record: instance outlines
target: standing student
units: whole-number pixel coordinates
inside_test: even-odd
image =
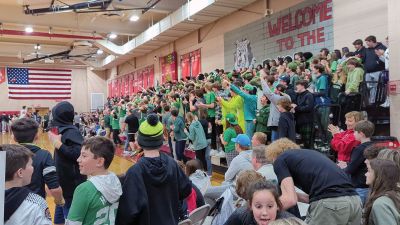
[[[255,125],[253,121],[256,117],[257,99],[256,90],[255,92],[255,87],[249,84],[247,84],[243,87],[243,91],[233,84],[231,84],[230,87],[233,91],[243,98],[244,106],[244,110],[245,128],[246,134],[250,137],[248,138],[252,138],[255,129]]]
[[[41,149],[40,147],[35,144],[38,139],[38,134],[39,124],[32,119],[26,118],[22,118],[13,122],[11,126],[12,137],[15,142],[22,145],[31,151],[34,155],[32,158],[34,170],[32,177],[31,182],[27,187],[34,193],[39,195],[45,199],[46,197],[45,186],[46,184],[51,194],[54,198],[54,201],[57,206],[61,206],[65,203],[62,194],[62,190],[59,184],[59,179],[56,172],[56,168],[52,157],[50,153],[46,150]]]
[[[119,121],[118,112],[114,110],[111,113],[111,123],[113,139],[114,145],[115,143],[117,145],[122,144],[122,142],[119,137],[120,131],[120,125]]]
[[[294,117],[293,113],[290,112],[292,108],[291,107],[291,102],[289,99],[283,98],[278,101],[277,104],[278,109],[281,114],[279,118],[278,127],[278,138],[287,138],[295,142],[296,140],[295,124]]]
[[[196,158],[202,163],[202,167],[203,167],[205,171],[207,171],[206,152],[207,147],[208,145],[204,131],[202,126],[200,122],[196,116],[193,113],[189,112],[186,115],[186,119],[189,124],[190,124],[189,128],[188,137],[191,142],[192,142],[193,146],[193,150],[194,150],[196,154]]]
[[[115,146],[110,140],[104,137],[92,137],[92,138],[85,140],[82,145],[81,154],[77,161],[78,161],[80,168],[80,173],[89,177],[87,181],[79,185],[75,190],[73,199],[66,223],[66,225],[71,225],[80,224],[85,225],[100,224],[115,225],[115,217],[117,210],[120,196],[122,195],[122,191],[121,184],[118,178],[115,174],[108,171],[108,169],[113,159],[115,151]]]
[[[173,109],[171,112],[171,118],[173,122],[173,125],[169,126],[172,131],[173,136],[175,140],[175,150],[178,162],[179,161],[183,161],[185,164],[187,160],[184,154],[184,150],[186,146],[186,142],[188,138],[185,132],[184,133],[185,126],[185,122],[183,118],[179,115],[179,111],[177,109]]]
[[[368,171],[365,162],[364,164],[365,158],[363,155],[365,149],[372,145],[373,143],[370,138],[371,138],[374,132],[374,124],[369,121],[360,121],[355,125],[354,132],[355,139],[361,143],[352,150],[349,165],[348,163],[347,167],[343,170],[351,176],[352,183],[356,191],[360,197],[364,206],[369,191],[368,187],[365,182],[366,179],[365,174]]]
[[[5,225],[50,225],[52,224],[51,218],[47,204],[44,198],[34,193],[25,186],[31,183],[31,179],[33,172],[32,159],[33,153],[26,148],[20,145],[0,145],[0,151],[6,151],[5,191],[4,206],[4,219]]]
[[[308,149],[312,148],[312,130],[313,130],[314,98],[313,94],[307,90],[308,86],[308,82],[304,80],[300,80],[296,82],[296,98],[292,106],[295,112],[296,130],[301,136],[301,139],[304,145],[304,148]]]
[[[81,116],[77,113],[79,112],[75,112],[74,119],[74,125],[79,129],[80,128],[81,118]]]
[[[365,174],[366,178],[366,184],[370,186],[371,190],[365,208],[364,225],[400,225],[400,189],[399,185],[400,179],[400,170],[396,163],[390,160],[374,159],[367,165],[369,171]]]
[[[268,119],[268,126],[271,130],[272,131],[271,136],[271,141],[275,141],[279,138],[278,127],[280,113],[277,107],[277,102],[281,99],[285,98],[290,99],[289,95],[284,94],[285,88],[282,84],[278,84],[275,89],[274,92],[270,89],[273,87],[264,80],[268,77],[263,71],[264,75],[265,74],[262,80],[261,78],[261,83],[264,95],[268,98],[269,101],[271,101],[270,112]]]
[[[109,109],[105,109],[103,113],[104,113],[104,118],[103,116],[104,123],[104,127],[106,131],[106,133],[105,137],[110,139],[111,137],[111,130],[112,132],[111,123],[111,118]]]
[[[129,146],[130,147],[132,151],[134,149],[135,135],[138,130],[139,126],[139,121],[138,117],[134,114],[133,110],[129,109],[127,111],[127,115],[122,126],[122,130],[127,131],[127,138],[124,150],[127,151],[128,151]],[[126,127],[127,125],[127,129]]]
[[[65,205],[62,207],[57,207],[56,210],[54,222],[56,224],[63,224],[65,219],[68,215],[75,189],[78,185],[86,180],[86,176],[80,174],[78,164],[76,160],[79,158],[83,141],[83,137],[77,128],[73,124],[74,112],[74,108],[71,103],[64,101],[57,104],[52,110],[52,118],[51,125],[58,130],[58,134],[49,131],[48,134],[49,138],[55,148],[54,153],[55,163],[60,185],[63,191],[63,196],[65,200]]]
[[[160,152],[159,149],[163,143],[163,125],[159,122],[158,117],[154,114],[150,114],[144,122],[140,125],[138,133],[138,144],[144,151],[144,156],[135,164],[129,169],[123,183],[123,193],[119,202],[118,212],[116,218],[116,224],[121,225],[142,224],[146,225],[173,224],[178,224],[180,203],[191,193],[192,185],[190,181],[184,173],[179,167],[174,159]]]
[[[211,124],[211,148],[213,149],[217,149],[216,140],[216,122],[215,124],[216,117],[216,95],[214,91],[213,90],[213,84],[209,82],[208,82],[204,85],[206,93],[204,94],[205,104],[199,103],[199,108],[203,106],[207,108],[207,119],[210,124]]]
[[[336,164],[319,152],[312,150],[303,150],[296,144],[288,139],[284,138],[276,141],[267,146],[265,150],[267,159],[273,162],[273,167],[278,179],[282,192],[280,199],[283,205],[283,209],[287,209],[297,204],[298,201],[311,204],[306,217],[306,221],[309,225],[332,224],[360,225],[361,221],[361,200],[354,189],[347,174],[339,168]],[[296,193],[295,186],[299,188],[307,194]]]
[[[236,138],[237,135],[243,133],[234,115],[230,113],[225,116],[226,120],[226,125],[227,127],[223,134],[220,135],[220,140],[223,145],[224,145],[224,149],[226,156],[227,164],[229,168],[230,164],[234,157],[235,157],[239,154],[235,151],[235,142],[232,141],[233,138]]]
[[[267,140],[271,141],[271,132],[268,126],[268,122],[270,111],[270,105],[266,96],[264,95],[262,95],[260,100],[262,108],[257,111],[256,118],[253,122],[255,123],[255,132],[261,132],[267,135]]]

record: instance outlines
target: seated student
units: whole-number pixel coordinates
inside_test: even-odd
[[[367,170],[366,164],[364,163],[365,159],[363,155],[365,149],[373,144],[370,139],[374,132],[374,124],[369,121],[360,121],[355,125],[354,132],[355,140],[359,141],[362,143],[355,147],[351,154],[351,158],[349,163],[345,169],[344,167],[344,171],[350,175],[352,183],[361,199],[364,206],[369,190],[368,187],[365,183],[365,174]]]
[[[235,179],[240,171],[252,169],[251,158],[250,141],[249,137],[245,134],[239,134],[236,138],[232,138],[231,141],[234,143],[236,143],[235,146],[236,151],[238,154],[232,161],[225,174],[225,178],[220,186],[213,186],[208,189],[205,196],[211,200],[215,200],[219,198],[223,193],[235,183]]]
[[[83,142],[80,156],[77,161],[79,162],[80,173],[89,177],[88,180],[79,185],[75,190],[71,206],[66,223],[68,225],[80,224],[84,225],[99,224],[107,224],[111,225],[115,224],[115,215],[117,211],[119,198],[122,194],[121,184],[117,176],[107,170],[113,159],[115,151],[115,147],[111,140],[104,137],[93,137]]]
[[[278,109],[281,114],[279,118],[278,127],[278,138],[287,138],[295,142],[296,140],[295,122],[293,113],[289,111],[291,111],[292,107],[291,106],[291,101],[288,99],[284,98],[280,100],[279,100],[277,104]]]
[[[291,217],[292,215],[283,211],[283,207],[279,197],[278,191],[275,185],[270,182],[261,179],[249,185],[247,193],[249,203],[248,207],[243,207],[239,209],[226,221],[225,225],[251,225],[255,224],[260,225],[266,225],[273,221],[277,219]]]
[[[32,159],[33,153],[28,149],[20,145],[11,145],[7,144],[0,146],[0,151],[5,151],[6,153],[5,191],[4,208],[4,219],[5,225],[50,225],[52,224],[51,218],[46,201],[40,196],[34,193],[25,186],[31,183],[31,179],[33,172]]]
[[[295,143],[287,139],[280,139],[267,146],[265,151],[267,159],[273,162],[274,170],[277,176],[282,192],[280,199],[284,210],[293,206],[299,201],[311,204],[307,213],[306,222],[311,225],[328,224],[338,224],[359,225],[361,222],[361,200],[355,191],[347,174],[325,156],[317,151],[302,149]],[[298,187],[307,194],[296,193],[295,186]]]
[[[328,126],[328,130],[333,136],[331,142],[331,146],[333,150],[337,152],[338,156],[338,164],[341,168],[345,168],[350,160],[351,153],[354,147],[361,143],[355,139],[354,134],[354,128],[357,122],[361,121],[363,119],[363,115],[360,112],[354,111],[351,112],[345,114],[346,119],[345,123],[347,127],[347,131],[341,131],[338,127],[331,124]]]
[[[253,167],[253,169],[262,175],[269,181],[275,184],[278,184],[278,180],[276,175],[272,164],[268,162],[265,156],[265,150],[266,146],[265,145],[261,145],[252,148],[252,160],[251,160]]]
[[[248,201],[249,197],[247,195],[249,187],[251,184],[260,180],[265,180],[265,178],[260,174],[253,170],[246,170],[240,172],[236,181],[236,187],[227,190],[224,194],[224,199],[220,214],[217,215],[213,221],[213,224],[246,224],[246,221],[252,221],[252,216],[246,216],[246,212],[248,207]]]
[[[305,222],[295,217],[289,217],[291,218],[286,218],[280,219],[273,221],[268,225],[308,225]]]
[[[203,194],[200,190],[199,186],[204,185],[204,188],[208,188],[207,177],[209,185],[211,185],[210,180],[207,175],[203,170],[201,166],[201,162],[197,159],[189,160],[186,165],[179,161],[177,162],[181,169],[182,169],[192,182],[192,190],[190,194],[186,199],[180,210],[183,215],[179,216],[184,219],[187,215],[187,213],[190,213],[197,208],[205,205]],[[183,212],[181,211],[187,210],[187,212]],[[195,179],[196,183],[193,181]]]
[[[259,132],[255,132],[251,140],[251,143],[252,147],[260,146],[261,145],[265,145],[267,142],[267,135],[265,133]]]
[[[207,190],[211,185],[210,177],[208,176],[206,172],[203,171],[203,167],[201,166],[201,162],[198,160],[194,159],[187,162],[185,166],[185,172],[186,174],[192,182],[201,192],[204,195]]]
[[[249,137],[245,134],[239,134],[236,138],[231,139],[235,144],[235,149],[238,154],[235,158],[233,158],[232,162],[225,174],[225,181],[230,183],[234,182],[234,181],[236,177],[239,172],[248,169],[252,169],[251,159],[251,155],[252,151],[248,149],[250,149],[250,141]]]
[[[40,148],[40,147],[35,144],[38,139],[38,134],[39,124],[32,119],[28,118],[21,118],[13,122],[11,126],[12,137],[14,141],[22,145],[30,150],[34,155],[32,158],[34,170],[32,177],[31,182],[27,187],[34,193],[39,195],[45,199],[46,197],[45,186],[46,184],[50,192],[54,199],[56,205],[64,205],[64,199],[62,195],[62,191],[59,183],[53,158],[49,152]]]
[[[364,217],[365,221],[365,225],[400,225],[400,189],[399,185],[400,179],[400,168],[393,161],[378,159],[374,159],[367,165],[368,171],[366,174],[366,184],[370,186],[371,190],[366,203]]]
[[[170,224],[178,224],[178,220],[179,214],[178,210],[181,201],[188,197],[192,189],[192,185],[190,181],[172,158],[167,155],[160,153],[159,149],[163,144],[163,126],[159,121],[157,115],[151,113],[144,122],[139,127],[137,142],[144,151],[144,156],[127,171],[123,186],[123,193],[119,202],[118,212],[116,218],[116,224],[120,225],[131,224],[145,224],[149,225]]]

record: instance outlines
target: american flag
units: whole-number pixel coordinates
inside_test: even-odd
[[[33,100],[37,99],[40,100],[47,99],[62,100],[71,98],[71,76],[72,70],[66,69],[51,69],[29,68],[13,68],[9,67],[6,69],[8,81],[9,99],[27,100],[28,99]]]

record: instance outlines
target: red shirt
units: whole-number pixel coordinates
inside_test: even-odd
[[[348,130],[341,132],[334,135],[332,140],[331,142],[331,146],[334,151],[338,152],[338,160],[341,161],[348,162],[350,161],[351,153],[354,147],[360,144],[360,142],[356,140],[355,139],[354,134],[354,130]]]

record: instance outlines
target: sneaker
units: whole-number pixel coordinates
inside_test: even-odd
[[[226,157],[226,155],[224,151],[221,151],[217,154],[216,155],[217,157],[224,158]]]
[[[214,156],[218,154],[218,151],[214,149],[211,149],[210,154],[210,156]]]

